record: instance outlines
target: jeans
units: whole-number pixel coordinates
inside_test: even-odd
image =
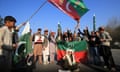
[[[107,46],[101,45],[100,50],[102,56],[104,60],[104,63],[108,68],[115,67],[114,59],[113,58],[110,46]]]
[[[100,55],[98,49],[99,51],[98,47],[89,47],[90,60],[90,63],[95,64],[99,64],[101,62],[100,59]]]

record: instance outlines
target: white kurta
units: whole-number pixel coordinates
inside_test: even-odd
[[[0,56],[5,56],[2,58],[0,58],[1,59],[5,60],[1,62],[0,63],[0,70],[2,66],[4,68],[6,69],[3,69],[7,72],[11,69],[12,61],[12,32],[10,32],[7,26],[2,26],[4,27],[0,28]],[[1,61],[1,60],[0,59],[0,61]]]
[[[44,64],[48,64],[49,63],[48,59],[49,51],[49,41],[47,37],[44,37],[44,41],[43,48],[43,60]]]

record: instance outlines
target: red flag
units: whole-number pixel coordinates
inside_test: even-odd
[[[50,0],[48,1],[54,5],[59,9],[73,18],[73,19],[77,20],[81,19],[79,18],[84,15],[88,10],[85,6],[85,5],[82,0]]]
[[[65,55],[67,50],[70,49],[74,51],[75,61],[78,62],[86,62],[87,58],[87,42],[85,41],[78,41],[68,42],[64,42],[61,41],[57,42],[58,49],[57,50],[57,59],[58,61],[62,59]]]

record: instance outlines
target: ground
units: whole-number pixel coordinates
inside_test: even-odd
[[[66,71],[60,70],[60,67],[54,63],[55,64],[42,65],[41,63],[41,65],[37,63],[36,62],[36,66],[34,67],[30,67],[32,68],[28,67],[27,69],[23,67],[24,68],[18,69],[17,68],[17,72],[58,72],[58,70],[61,72],[69,72],[71,71]],[[105,69],[101,66],[92,65],[84,64],[80,64],[80,71],[78,72],[110,72],[106,69]],[[120,57],[120,49],[112,49],[112,52],[115,63],[116,64],[117,72],[120,72],[120,59],[119,61]]]

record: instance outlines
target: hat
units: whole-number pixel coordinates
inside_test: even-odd
[[[45,29],[44,32],[48,32],[48,29]]]
[[[54,33],[56,32],[51,32],[52,35],[56,34]]]
[[[99,27],[99,31],[103,31],[104,29],[104,27]]]
[[[39,28],[38,27],[38,31],[41,31],[43,29]]]
[[[66,52],[72,52],[73,54],[74,50],[72,49],[67,49]]]
[[[4,19],[4,22],[9,21],[16,22],[16,19],[14,17],[10,16],[6,16]]]

